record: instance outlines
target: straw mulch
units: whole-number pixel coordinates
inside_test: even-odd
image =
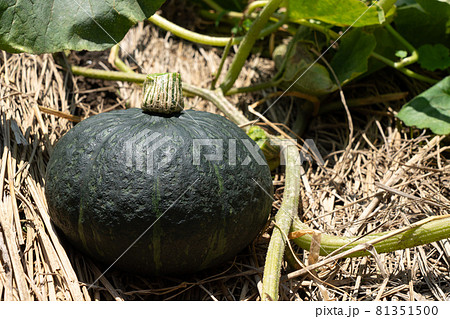
[[[46,164],[56,141],[80,119],[98,113],[138,103],[140,88],[136,85],[86,79],[63,72],[50,55],[34,56],[25,54],[11,55],[0,52],[0,146],[2,151],[0,166],[0,300],[259,300],[263,265],[272,225],[249,247],[233,260],[218,267],[194,275],[178,277],[146,278],[112,269],[102,276],[102,272],[108,265],[99,264],[76,251],[57,233],[49,218],[44,193]],[[340,112],[314,119],[305,136],[314,140],[325,161],[325,168],[305,163],[306,172],[302,179],[302,204],[298,211],[301,219],[315,229],[335,235],[363,234],[373,230],[377,232],[398,228],[430,216],[449,214],[450,203],[450,171],[449,150],[442,142],[424,154],[423,148],[432,137],[401,128],[393,116],[396,104],[380,103],[364,110],[352,109],[353,139],[348,143],[349,132],[345,114]],[[381,255],[341,260],[317,271],[320,282],[309,276],[281,282],[280,295],[282,300],[447,300],[450,292],[450,241],[444,240],[429,245]],[[131,55],[125,58],[131,66],[138,64],[148,72],[181,71],[184,81],[207,88],[220,61],[220,50],[190,44],[141,25],[132,30],[123,43],[124,50]],[[269,77],[274,68],[269,60],[258,57],[249,60],[237,85],[245,85]],[[284,98],[267,113],[273,121],[293,127],[302,101]],[[98,68],[113,68],[107,62],[108,52],[71,54],[70,61]],[[387,74],[381,82],[368,84],[364,90],[365,97],[380,95],[376,88],[382,87],[385,94],[400,89]],[[274,174],[275,193],[274,214],[281,203],[284,183],[283,171],[280,167]],[[259,99],[262,95],[232,96],[231,101],[242,107]],[[213,106],[196,98],[188,98],[188,106],[216,112]],[[383,185],[384,177],[402,167],[404,171],[395,185]],[[377,191],[383,194],[383,200],[374,207],[366,209]],[[308,253],[298,250],[298,258],[304,262],[308,261]],[[425,198],[431,198],[441,205],[430,205]],[[286,263],[283,274],[293,271]],[[348,95],[356,95],[356,90],[349,88]],[[418,154],[416,162],[404,165]],[[57,115],[49,115],[49,109]]]

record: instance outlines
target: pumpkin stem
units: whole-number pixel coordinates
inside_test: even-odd
[[[180,113],[184,109],[184,104],[182,92],[182,83],[180,73],[159,73],[155,74],[148,74],[144,83],[142,104],[141,108],[146,111],[153,113],[172,114]]]

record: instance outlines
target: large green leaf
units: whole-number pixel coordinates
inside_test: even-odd
[[[448,76],[432,87],[416,97],[403,106],[397,116],[408,126],[415,126],[419,128],[429,128],[436,134],[441,134],[443,135],[450,134],[450,76]]]
[[[0,48],[10,52],[26,52],[33,53],[58,52],[66,49],[79,50],[102,50],[112,46],[122,39],[131,26],[151,16],[165,0],[54,0],[50,1],[44,0],[0,0]]]
[[[368,6],[359,0],[289,0],[289,13],[291,19],[314,19],[335,25],[342,26],[347,26],[352,25],[355,27],[380,24],[384,18],[380,11],[379,7],[375,5],[369,8]],[[380,13],[381,15],[381,22],[380,19]]]
[[[439,43],[440,44],[433,45],[427,44],[422,46],[418,48],[419,57],[418,61],[422,68],[432,71],[439,69],[444,70],[450,67],[450,52],[449,48],[448,48],[443,45]]]
[[[448,1],[430,0],[419,0],[418,3],[402,6],[397,9],[397,16],[395,20],[395,25],[400,34],[408,40],[412,44],[417,47],[426,44],[449,43],[449,35],[446,30],[448,28],[450,16],[450,5]]]
[[[342,37],[338,52],[336,54],[331,61],[331,65],[339,80],[343,84],[366,72],[368,69],[368,60],[370,55],[376,46],[376,41],[375,36],[371,33],[366,32],[361,29],[353,29]]]

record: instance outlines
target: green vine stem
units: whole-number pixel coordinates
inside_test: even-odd
[[[232,87],[240,73],[246,61],[246,60],[252,49],[256,40],[260,38],[261,31],[268,21],[270,17],[278,8],[282,0],[270,0],[267,4],[262,10],[259,16],[255,20],[241,43],[237,52],[221,86],[222,91],[226,94],[227,91]]]
[[[188,30],[177,25],[162,17],[157,14],[155,14],[148,19],[148,20],[159,27],[183,39],[196,43],[214,46],[226,46],[230,41],[230,37],[217,37],[204,35]],[[238,44],[242,41],[243,37],[237,37],[232,40],[232,45]]]
[[[246,15],[250,15],[252,13],[258,8],[260,8],[266,6],[268,2],[267,0],[262,0],[258,1],[254,1],[249,4],[246,11]]]
[[[375,240],[384,236],[388,237],[377,243],[373,245],[378,253],[386,253],[422,245],[448,238],[450,237],[450,216],[437,216],[440,218],[433,220],[431,217],[429,222],[422,222],[422,225],[408,229],[401,233],[389,237],[394,231],[389,231],[367,235],[362,238],[356,237],[345,237],[322,234],[321,243],[320,255],[325,256],[337,250],[346,251],[354,248],[358,245],[366,243]],[[312,238],[311,235],[307,234],[293,240],[295,244],[304,249],[309,250]],[[291,232],[306,230],[310,230],[296,215],[291,228]],[[368,251],[359,251],[346,256],[349,257],[354,257],[371,255]]]
[[[411,55],[402,59],[400,62],[395,62],[394,64],[394,68],[399,69],[405,67],[418,61],[419,56],[417,51],[414,46],[413,46],[402,36],[390,25],[388,24],[386,25],[385,26],[386,30],[392,35],[409,51]]]
[[[410,77],[419,80],[432,84],[435,84],[439,81],[417,73],[409,69],[405,68],[398,68],[395,66],[395,62],[394,62],[387,58],[373,51],[370,55],[374,58],[401,72]]]
[[[409,77],[414,78],[418,80],[432,84],[435,84],[439,82],[439,81],[417,73],[409,69],[405,68],[399,68],[401,69],[396,69]]]
[[[282,150],[283,154],[286,161],[285,186],[282,205],[275,217],[275,222],[277,227],[274,227],[267,252],[264,270],[262,292],[261,300],[277,300],[278,296],[281,267],[288,233],[292,223],[293,217],[297,215],[300,192],[300,156],[297,148],[295,144],[285,146]]]
[[[232,46],[232,40],[234,38],[230,38],[230,39],[227,45],[226,45],[222,54],[221,60],[218,68],[214,75],[214,77],[211,83],[210,87],[213,91],[216,87],[216,84],[220,76],[227,57]]]
[[[133,73],[135,72],[119,58],[119,51],[120,47],[118,43],[111,48],[110,53],[108,60],[109,63],[114,66],[119,70],[124,72]]]
[[[113,71],[102,70],[83,67],[72,65],[70,65],[70,71],[75,75],[79,75],[87,77],[112,81],[122,81],[136,83],[142,83],[146,80],[146,75],[133,72]]]
[[[245,37],[218,37],[203,35],[186,29],[179,26],[156,14],[147,19],[159,27],[165,30],[170,32],[179,37],[186,40],[197,43],[202,44],[214,46],[227,46],[231,40],[231,45],[239,44],[243,41]],[[261,38],[266,36],[277,30],[285,21],[287,19],[282,19],[277,22],[259,30],[257,38]]]

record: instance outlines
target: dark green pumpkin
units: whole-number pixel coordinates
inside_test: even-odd
[[[139,109],[130,109],[94,115],[78,124],[58,141],[48,164],[45,190],[50,215],[54,223],[74,246],[108,266],[116,262],[115,266],[128,271],[146,274],[189,273],[213,266],[230,259],[251,243],[266,223],[271,207],[272,182],[269,169],[260,150],[253,156],[249,150],[249,145],[255,148],[255,143],[237,126],[223,117],[211,113],[187,110],[175,115],[151,115]],[[208,159],[205,155],[214,153],[216,146],[202,146],[200,156],[194,152],[195,139],[203,145],[205,139],[214,139],[216,144],[223,143],[223,160]]]

